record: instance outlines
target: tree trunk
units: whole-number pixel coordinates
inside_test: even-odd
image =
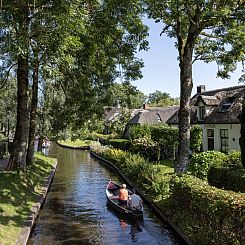
[[[190,101],[193,84],[192,79],[192,64],[193,48],[194,42],[189,42],[191,43],[186,42],[184,49],[180,48],[181,52],[180,53],[180,79],[181,87],[180,102],[180,106],[178,118],[179,124],[179,135],[178,156],[177,163],[175,167],[175,171],[177,174],[181,174],[187,171],[189,160],[189,155],[190,133]],[[183,54],[182,52],[183,49]]]
[[[43,134],[41,132],[38,142],[38,147],[37,151],[43,152],[42,151],[42,145],[44,138]]]
[[[241,124],[240,137],[239,141],[241,152],[241,161],[244,168],[245,168],[245,93],[244,95],[242,111],[239,118]]]
[[[35,140],[36,122],[37,114],[38,94],[38,70],[39,66],[38,57],[38,52],[36,51],[34,51],[34,60],[35,58],[34,65],[33,77],[32,94],[31,109],[30,113],[30,117],[29,136],[28,145],[26,161],[27,164],[31,164],[33,162],[34,158],[34,148]]]
[[[17,120],[15,133],[13,145],[13,150],[12,150],[8,166],[8,170],[14,170],[18,168],[25,168],[26,160],[26,154],[28,134],[28,59],[25,57],[19,56],[18,60],[17,77],[17,82],[18,86],[17,91]]]

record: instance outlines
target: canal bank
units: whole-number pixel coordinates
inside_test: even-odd
[[[55,174],[57,166],[57,160],[56,160],[53,167],[50,172],[48,176],[44,179],[44,183],[42,185],[41,190],[41,194],[38,196],[37,201],[33,206],[32,206],[30,215],[27,218],[23,224],[20,232],[18,236],[16,241],[16,245],[26,245],[30,235],[32,229],[36,218],[37,218],[39,211],[44,203],[49,189]]]
[[[21,245],[25,245],[28,239],[35,218],[38,214],[39,209],[43,203],[48,190],[56,170],[57,162],[55,159],[51,159],[41,154],[37,153],[33,164],[27,166],[25,171],[6,171],[7,162],[7,158],[2,160],[0,170],[0,184],[1,188],[0,195],[0,244],[7,244],[11,245],[16,244]]]
[[[102,165],[98,160],[92,157],[88,151],[79,151],[57,146],[56,144],[49,152],[49,156],[57,158],[59,163],[55,176],[42,209],[41,210],[27,245],[38,244],[80,244],[89,245],[95,244],[122,245],[134,243],[142,245],[145,244],[178,245],[183,243],[167,224],[162,222],[146,204],[145,209],[144,222],[136,227],[127,220],[108,209],[105,191],[106,186],[109,180],[113,180],[117,182],[124,181],[111,169]]]
[[[167,218],[163,212],[160,207],[147,197],[145,195],[131,180],[124,175],[122,171],[121,171],[111,162],[101,157],[95,153],[94,152],[90,152],[91,155],[102,162],[103,163],[115,170],[118,174],[130,187],[135,189],[139,194],[143,200],[145,204],[146,204],[151,207],[158,216],[159,217],[165,222],[175,231],[185,244],[192,245],[193,245],[192,241],[189,240],[186,236],[171,220]]]

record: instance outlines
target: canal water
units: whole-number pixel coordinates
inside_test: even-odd
[[[176,235],[166,225],[161,222],[147,206],[145,206],[144,221],[140,223],[132,223],[108,209],[105,192],[105,188],[109,180],[114,180],[121,183],[121,179],[110,169],[102,164],[97,160],[91,157],[89,151],[73,150],[60,147],[53,143],[50,148],[45,150],[48,155],[58,159],[57,171],[49,191],[44,205],[37,220],[27,245],[54,245],[58,244],[75,245],[90,245],[105,244],[111,245],[140,244],[144,245],[163,244],[181,244]]]

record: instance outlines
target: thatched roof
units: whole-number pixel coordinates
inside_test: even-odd
[[[191,100],[191,124],[203,123],[206,124],[238,124],[239,120],[238,118],[241,112],[242,106],[243,97],[245,93],[245,85],[241,85],[243,86],[238,86],[215,90],[202,92],[203,93],[198,93],[193,96]],[[210,112],[203,121],[197,121],[197,110],[200,99],[205,105],[212,106],[212,110]],[[169,124],[178,124],[178,111],[166,122]]]
[[[136,114],[129,122],[128,124],[142,124],[140,125],[147,124],[151,125],[154,124],[165,123],[179,108],[179,106],[169,106],[167,107],[161,107],[150,108],[146,110],[142,110],[137,113]]]
[[[220,103],[219,99],[215,96],[209,96],[203,95],[199,95],[196,100],[195,106],[198,105],[199,101],[202,101],[204,105],[208,105],[212,106],[217,105]]]

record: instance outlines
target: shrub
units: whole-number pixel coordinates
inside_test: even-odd
[[[245,213],[245,195],[228,191],[221,190],[210,186],[205,182],[197,178],[185,175],[181,177],[176,177],[172,179],[171,190],[171,203],[175,211],[188,213],[190,215],[198,215],[198,224],[196,224],[196,231],[203,230],[197,236],[192,238],[196,244],[245,244],[245,221],[244,217]],[[185,220],[185,225],[187,225],[188,219]],[[195,236],[195,233],[190,233]]]
[[[190,149],[194,152],[200,152],[203,142],[202,141],[202,130],[200,126],[201,125],[195,125],[191,127],[190,134]]]
[[[241,161],[241,152],[239,151],[232,151],[228,153],[227,158],[228,164],[230,168],[237,169],[243,169],[243,167]]]
[[[245,170],[241,169],[230,169],[229,167],[215,166],[211,166],[208,172],[208,182],[209,184],[218,188],[222,188],[228,190],[232,190],[238,192],[244,192],[245,194]]]
[[[128,150],[129,150],[130,144],[129,140],[123,139],[111,139],[107,140],[107,143],[113,147],[114,148],[120,149],[125,151]]]
[[[219,166],[211,165],[208,171],[207,177],[208,183],[212,186],[214,186],[221,189],[224,188],[225,188],[227,181],[228,177],[227,176],[229,169],[228,167]]]
[[[148,125],[136,125],[131,127],[130,126],[130,130],[129,132],[130,136],[130,140],[132,140],[132,141],[136,139],[144,138],[147,137],[145,138],[150,138],[150,133],[151,135],[150,128]]]
[[[230,190],[236,191],[237,192],[241,192],[245,193],[245,170],[243,169],[233,169],[235,170],[230,170],[227,175],[227,185],[225,189]]]
[[[203,152],[198,154],[194,154],[191,160],[189,167],[189,171],[195,176],[199,178],[204,179],[208,176],[207,175],[209,168],[211,165],[222,166],[227,165],[227,155],[223,153],[215,151],[206,151],[208,152]]]

